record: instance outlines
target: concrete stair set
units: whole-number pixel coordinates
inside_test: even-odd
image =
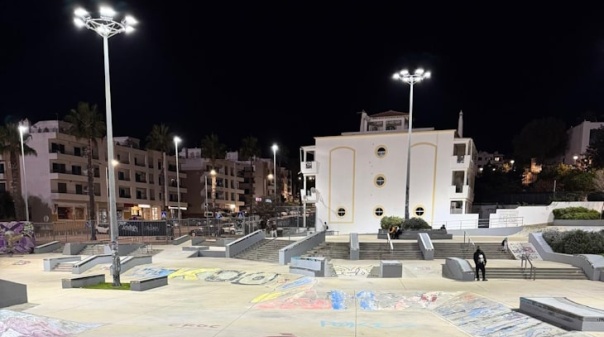
[[[538,267],[534,269],[535,275],[535,279],[539,280],[548,279],[582,280],[586,280],[588,279],[584,272],[580,268],[569,266],[570,267],[558,268],[540,268]],[[489,267],[487,262],[486,273],[486,279],[533,279],[530,273],[530,269],[517,267],[518,268],[504,268],[500,267],[496,268],[489,268]]]
[[[359,259],[362,260],[424,260],[423,256],[417,242],[397,242],[393,241],[393,250],[391,251],[388,242],[381,243],[377,242],[361,242],[359,246],[360,250]]]
[[[475,247],[466,243],[446,242],[433,242],[434,250],[434,259],[444,259],[448,257],[457,257],[467,259],[473,261],[473,255],[477,246],[480,246],[481,250],[485,253],[487,260],[494,259],[503,259],[507,260],[514,259],[513,254],[501,250],[502,246],[498,243],[475,243]]]
[[[265,262],[274,263],[279,263],[279,250],[295,242],[295,241],[282,240],[272,239],[264,239],[253,245],[239,254],[235,256],[235,258],[242,259]]]

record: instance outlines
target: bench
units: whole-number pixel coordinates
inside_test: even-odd
[[[82,276],[69,279],[62,279],[62,289],[71,288],[80,288],[88,286],[100,284],[105,282],[105,274],[96,274],[94,275]]]
[[[530,298],[524,297],[520,297],[520,312],[537,318],[551,324],[559,326],[565,329],[584,331],[604,331],[604,310],[597,309],[574,302],[564,297],[537,297]]]
[[[130,281],[130,291],[144,291],[155,288],[167,285],[168,283],[168,275],[163,275],[165,276],[160,276],[152,277],[136,280]]]

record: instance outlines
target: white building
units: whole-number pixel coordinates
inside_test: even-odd
[[[408,114],[394,111],[388,111],[369,116],[363,111],[359,132],[344,133],[338,136],[315,137],[315,145],[301,147],[301,168],[305,182],[310,177],[315,177],[315,189],[302,192],[307,203],[316,203],[316,230],[321,230],[326,222],[330,229],[345,233],[377,233],[382,216],[405,216],[406,173],[408,142]],[[457,130],[413,129],[411,136],[411,164],[409,209],[410,217],[421,217],[435,228],[454,222],[467,222],[476,227],[479,214],[469,214],[473,200],[474,179],[476,174],[476,148],[471,138],[462,138],[462,113]]]
[[[66,133],[69,124],[61,121],[51,120],[37,122],[29,128],[31,136],[27,144],[37,152],[36,156],[25,156],[25,168],[32,221],[88,220],[87,169],[87,160],[85,152],[87,141],[83,139],[78,139]],[[167,170],[162,174],[163,154],[157,151],[139,149],[139,140],[128,137],[116,137],[114,150],[117,162],[115,168],[118,218],[128,218],[135,216],[149,220],[156,220],[162,218],[162,210],[173,210],[166,217],[174,216],[178,207],[176,161],[174,156],[166,156]],[[102,222],[108,221],[107,147],[105,139],[98,139],[93,146],[94,187],[97,214],[95,218]],[[180,191],[182,195],[188,193],[181,183]],[[179,173],[181,181],[186,178],[186,174]],[[181,198],[181,205],[186,205],[186,198]]]
[[[564,164],[572,165],[576,164],[578,159],[582,159],[593,138],[593,130],[599,129],[600,127],[604,126],[604,122],[597,122],[583,121],[582,123],[571,128],[567,131],[568,137],[568,145],[563,160]]]

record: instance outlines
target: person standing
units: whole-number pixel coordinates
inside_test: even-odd
[[[480,276],[479,272],[481,272],[483,281],[487,281],[486,276],[486,269],[487,259],[485,253],[481,250],[479,246],[477,246],[477,248],[475,252],[474,253],[473,257],[475,264],[475,272],[476,280],[480,281]]]

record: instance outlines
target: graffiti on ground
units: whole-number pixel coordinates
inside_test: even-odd
[[[0,336],[4,337],[23,336],[53,336],[57,337],[66,336],[70,336],[81,333],[85,331],[99,327],[101,324],[80,323],[55,319],[7,310],[0,309]]]
[[[166,276],[170,279],[193,280],[203,280],[207,282],[229,282],[238,285],[264,285],[272,282],[278,278],[279,274],[271,272],[256,272],[250,273],[234,270],[222,270],[218,268],[192,268],[169,269],[150,267],[142,267],[144,268],[135,269],[127,275],[144,278],[147,277]]]
[[[542,260],[540,255],[531,243],[525,243],[515,242],[508,244],[509,249],[516,259],[520,260],[523,254],[527,254],[531,260]]]
[[[501,304],[487,299],[471,293],[465,293],[450,300],[436,308],[434,312],[440,315],[454,324],[464,331],[471,335],[480,336],[499,336],[503,337],[522,336],[538,336],[542,337],[566,335],[566,331],[523,314],[512,310]]]
[[[370,273],[373,267],[372,265],[364,266],[350,266],[334,265],[333,268],[337,276],[342,277],[367,277]]]
[[[377,322],[370,322],[338,321],[323,321],[319,322],[321,327],[339,328],[344,328],[348,329],[359,328],[386,329],[403,328],[413,328],[417,327],[417,324],[405,322],[401,323],[396,323],[392,324]]]

